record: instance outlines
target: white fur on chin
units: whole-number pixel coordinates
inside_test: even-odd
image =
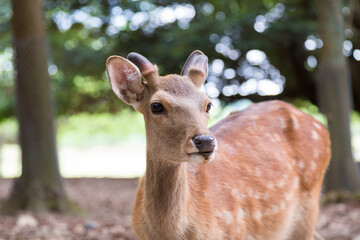
[[[206,158],[203,156],[199,154],[197,154],[195,153],[190,155],[190,162],[197,163],[206,163],[210,162],[214,159],[215,153],[214,151],[214,153],[210,155],[210,156]]]

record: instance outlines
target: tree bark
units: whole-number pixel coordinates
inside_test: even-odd
[[[317,0],[318,22],[318,29],[324,44],[320,51],[320,60],[319,69],[317,77],[317,86],[321,111],[327,116],[332,146],[332,159],[327,174],[325,185],[327,191],[348,191],[353,192],[360,189],[359,176],[353,157],[351,146],[350,115],[352,108],[352,96],[350,72],[348,62],[342,52],[344,38],[344,20],[341,12],[342,8],[343,2],[338,0]]]
[[[13,14],[13,47],[15,51],[16,71],[16,79],[15,83],[16,97],[16,110],[20,133],[19,138],[22,154],[22,174],[19,178],[15,180],[10,197],[3,208],[3,212],[11,213],[19,209],[23,209],[33,211],[55,210],[60,211],[67,211],[71,205],[66,197],[59,171],[54,126],[53,107],[49,83],[49,78],[47,68],[46,45],[46,34],[43,21],[43,17],[42,0],[12,0]]]

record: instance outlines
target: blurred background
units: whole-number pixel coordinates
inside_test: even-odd
[[[156,0],[152,1],[128,0],[26,0],[0,0],[0,175],[3,180],[10,178],[8,190],[4,192],[4,198],[15,204],[5,205],[7,209],[42,209],[63,210],[58,204],[29,204],[28,198],[47,199],[67,198],[63,190],[61,176],[67,178],[135,178],[143,175],[145,168],[145,131],[142,116],[116,98],[109,86],[105,66],[106,59],[111,55],[127,56],[129,52],[139,52],[160,68],[160,74],[179,73],[189,54],[196,49],[203,51],[209,58],[209,75],[203,87],[213,103],[210,125],[214,124],[233,111],[242,110],[254,102],[275,99],[280,99],[289,102],[328,126],[331,133],[333,157],[326,181],[327,190],[354,193],[359,189],[359,176],[356,164],[360,159],[360,0],[232,0],[182,1]]]

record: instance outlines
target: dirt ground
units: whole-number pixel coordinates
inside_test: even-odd
[[[131,211],[135,200],[135,196],[138,180],[136,179],[65,179],[65,185],[69,198],[84,210],[87,214],[83,216],[52,214],[32,214],[21,212],[14,216],[0,216],[0,240],[71,240],[75,239],[112,240],[137,240],[131,228]],[[324,238],[328,240],[360,240],[360,202],[352,202],[345,204],[330,204],[322,207],[319,218],[317,229]],[[8,195],[11,185],[11,180],[4,179],[0,179],[0,200],[2,200]]]

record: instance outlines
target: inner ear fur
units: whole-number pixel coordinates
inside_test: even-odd
[[[205,80],[208,74],[208,60],[207,56],[202,53],[201,51],[197,50],[193,52],[192,52],[188,58],[182,70],[181,75],[188,76],[195,85],[199,88],[200,88],[202,84]]]
[[[144,86],[141,80],[141,74],[137,66],[128,60],[122,57],[118,56],[112,56],[107,59],[106,64],[108,74],[111,87],[116,96],[124,102],[136,108],[137,104],[142,100],[144,90]]]

